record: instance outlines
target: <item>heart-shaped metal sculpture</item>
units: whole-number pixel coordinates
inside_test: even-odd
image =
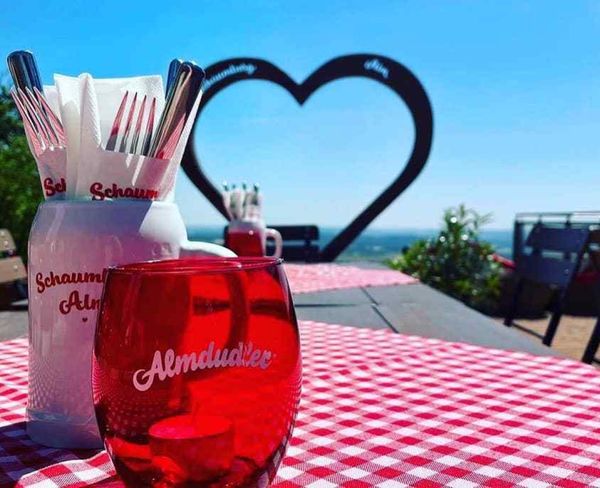
[[[405,102],[411,114],[415,128],[415,139],[411,154],[397,178],[368,206],[320,251],[320,261],[332,261],[386,208],[415,180],[426,164],[431,148],[433,132],[433,116],[430,101],[423,87],[417,78],[403,65],[387,57],[373,54],[354,54],[335,58],[321,66],[304,81],[298,84],[279,68],[268,61],[255,58],[233,58],[218,62],[207,67],[203,94],[196,123],[204,108],[217,93],[237,82],[247,80],[264,80],[277,84],[289,92],[300,105],[304,104],[314,92],[328,83],[342,78],[359,77],[372,79],[390,88]],[[219,211],[227,218],[220,192],[203,172],[194,150],[192,131],[183,159],[182,166],[190,179]]]

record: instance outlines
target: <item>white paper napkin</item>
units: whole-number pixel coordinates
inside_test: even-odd
[[[136,190],[134,198],[143,198],[139,195],[152,195],[157,199],[166,199],[168,193],[172,192],[172,185],[166,193],[162,175],[169,180],[172,168],[165,163],[157,165],[151,158],[104,150],[114,119],[125,93],[129,91],[128,102],[121,129],[124,130],[126,119],[133,96],[137,93],[137,108],[146,95],[147,101],[144,118],[148,116],[151,99],[156,98],[155,128],[164,107],[164,94],[161,76],[151,76],[110,79],[94,79],[90,74],[83,74],[75,78],[55,74],[55,79],[59,103],[67,140],[67,178],[68,198],[85,199],[98,199],[100,188],[104,195],[115,195],[115,198],[128,198],[123,196],[132,194],[132,190]],[[119,190],[105,192],[107,188],[115,188]],[[144,165],[148,167],[144,172]]]
[[[80,159],[80,107],[81,103],[80,84],[79,78],[70,77],[59,75],[55,75],[55,84],[58,95],[59,111],[67,142],[66,153],[66,175],[67,189],[66,194],[67,198],[74,198],[75,194],[75,186],[77,179],[78,162]]]

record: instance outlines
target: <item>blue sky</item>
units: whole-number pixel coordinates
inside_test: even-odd
[[[69,74],[88,72],[99,78],[164,73],[172,57],[193,59],[204,66],[236,55],[262,57],[277,64],[299,82],[332,56],[368,51],[390,57],[408,66],[424,84],[434,108],[435,128],[432,156],[420,177],[372,226],[390,228],[428,228],[437,226],[443,209],[461,202],[495,216],[493,227],[508,228],[516,211],[599,209],[600,171],[600,2],[507,2],[333,1],[277,2],[155,1],[53,2],[33,0],[11,3],[0,16],[0,54],[23,48],[34,50],[45,82],[50,83],[54,72]],[[391,91],[369,80],[343,80],[324,87],[301,109],[282,89],[259,81],[239,84],[214,98],[203,114],[195,140],[207,171],[215,181],[259,181],[264,189],[266,217],[270,223],[312,223],[341,226],[353,217],[401,170],[413,144],[413,129],[407,110]],[[217,224],[223,221],[182,173],[178,183],[177,199],[187,224]]]

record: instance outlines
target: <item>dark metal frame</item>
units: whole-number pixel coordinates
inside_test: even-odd
[[[326,84],[338,79],[350,77],[369,78],[386,86],[396,93],[406,104],[411,114],[415,128],[415,139],[412,152],[404,168],[396,179],[348,225],[321,250],[319,257],[320,261],[333,261],[347,248],[358,235],[414,181],[423,169],[430,153],[433,135],[433,114],[429,99],[422,85],[412,72],[400,63],[384,56],[373,54],[354,54],[335,58],[320,67],[301,83],[296,82],[274,64],[258,58],[233,58],[218,62],[207,67],[204,94],[201,101],[195,126],[203,110],[213,97],[222,90],[235,83],[247,80],[263,80],[277,84],[290,93],[299,105],[303,105],[315,91]],[[183,157],[182,166],[188,177],[222,215],[227,218],[220,192],[204,173],[194,148],[193,129]]]

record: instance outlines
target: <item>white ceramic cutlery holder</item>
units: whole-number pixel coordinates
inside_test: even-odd
[[[29,240],[29,396],[27,408],[27,432],[33,440],[52,447],[95,448],[102,447],[94,415],[91,388],[91,356],[95,327],[106,267],[138,261],[196,256],[233,256],[232,251],[214,244],[188,242],[184,224],[177,206],[170,202],[142,200],[105,200],[101,201],[49,201],[40,205],[34,221]]]

